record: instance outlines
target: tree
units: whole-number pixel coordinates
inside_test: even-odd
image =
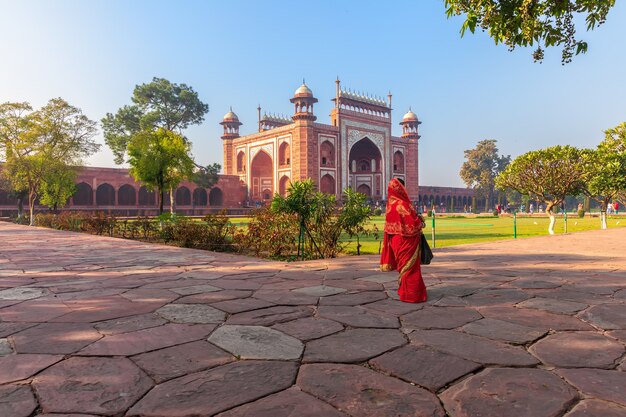
[[[196,169],[192,179],[193,182],[197,185],[204,188],[210,188],[214,186],[219,180],[219,172],[221,169],[221,164],[216,163],[205,166],[196,165]]]
[[[182,180],[192,176],[195,165],[189,154],[189,143],[185,141],[181,135],[164,129],[158,129],[154,131],[142,131],[134,135],[128,146],[129,162],[131,166],[130,173],[136,181],[142,181],[150,191],[156,189],[158,193],[159,214],[163,213],[163,191],[175,189]],[[174,198],[171,192],[170,199]]]
[[[465,20],[461,27],[461,37],[467,29],[474,34],[477,27],[487,31],[496,44],[503,43],[511,50],[519,46],[525,47],[538,45],[533,53],[534,61],[542,61],[545,47],[562,47],[562,64],[571,62],[573,55],[587,52],[588,45],[585,41],[577,40],[574,20],[584,17],[587,30],[592,30],[604,23],[609,11],[615,4],[615,0],[452,0],[444,0],[447,17],[465,15]]]
[[[131,99],[134,104],[121,107],[115,115],[109,113],[101,120],[106,143],[112,150],[117,164],[123,163],[130,140],[136,134],[142,131],[151,131],[161,128],[182,135],[182,131],[191,125],[203,123],[204,116],[208,111],[208,105],[202,102],[192,87],[185,84],[176,84],[162,78],[153,77],[152,82],[136,86]]]
[[[371,218],[372,212],[371,208],[366,203],[367,199],[366,195],[355,191],[349,187],[344,190],[344,200],[339,215],[339,223],[342,230],[351,237],[356,237],[357,243],[357,255],[360,255],[360,243],[359,238],[361,234],[369,234],[370,232],[364,227],[366,222]]]
[[[65,206],[68,200],[76,192],[76,186],[75,182],[77,174],[75,168],[61,164],[53,164],[42,181],[39,199],[40,203],[50,208],[56,213],[59,206]]]
[[[589,197],[601,204],[601,229],[607,229],[606,216],[607,204],[619,194],[621,190],[626,190],[626,122],[605,131],[605,139],[598,145],[597,149],[587,151],[586,155],[585,166],[588,180],[586,183],[583,191]]]
[[[97,131],[95,123],[82,114],[81,110],[70,105],[60,97],[50,100],[45,106],[34,112],[28,103],[5,103],[0,106],[0,141],[5,160],[3,174],[10,183],[13,190],[28,190],[28,199],[30,215],[30,225],[34,224],[34,206],[42,185],[46,178],[51,178],[53,170],[62,167],[80,166],[83,158],[92,154],[98,150],[100,146],[92,140]]]
[[[562,203],[567,195],[577,194],[583,187],[586,177],[584,166],[584,152],[574,147],[568,146],[556,146],[548,148],[529,152],[518,157],[496,178],[496,186],[501,189],[509,188],[517,191],[522,194],[537,198],[546,204],[545,212],[550,218],[549,233],[554,235],[555,213],[553,209]]]
[[[476,148],[464,151],[466,161],[462,164],[460,175],[467,187],[474,189],[476,193],[485,198],[485,211],[488,210],[493,198],[495,189],[495,178],[510,162],[510,156],[499,156],[496,144],[496,140],[491,139],[478,142]]]
[[[104,132],[105,142],[111,149],[115,157],[115,162],[120,165],[130,153],[130,148],[139,146],[146,147],[146,139],[162,137],[164,133],[156,134],[159,129],[178,135],[183,141],[188,142],[181,132],[192,124],[199,124],[204,120],[204,116],[208,111],[208,105],[202,102],[193,88],[184,84],[175,84],[165,79],[155,77],[150,83],[138,85],[134,89],[132,99],[133,105],[126,105],[119,109],[115,115],[108,113],[101,121]],[[171,167],[175,170],[182,160],[170,162],[161,160],[162,167]],[[174,185],[169,189],[170,195],[170,211],[174,213]],[[178,176],[179,180],[185,179],[181,171],[166,173],[173,178]],[[141,159],[131,157],[127,160],[133,168],[133,162]],[[188,159],[191,160],[190,147],[187,145]],[[138,146],[132,143],[140,136]],[[134,169],[139,175],[139,170],[146,168],[145,167]],[[187,179],[194,173],[189,171]],[[210,181],[210,174],[205,180]],[[211,172],[207,166],[207,173]],[[160,146],[157,142],[154,147]],[[162,203],[159,210],[162,212]],[[148,169],[152,172],[153,168]]]

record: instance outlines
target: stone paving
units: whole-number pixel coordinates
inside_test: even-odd
[[[407,304],[396,301],[397,273],[379,273],[376,255],[287,264],[229,255],[0,223],[0,417],[173,416],[265,417],[356,416],[543,417],[626,416],[626,233],[619,229],[436,249],[433,264],[423,268],[430,299],[426,304]]]

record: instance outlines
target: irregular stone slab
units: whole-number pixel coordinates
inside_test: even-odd
[[[417,347],[408,345],[368,361],[374,367],[392,375],[411,382],[435,392],[449,383],[481,367],[480,364],[441,352],[421,347]]]
[[[584,399],[563,417],[592,417],[596,416],[600,417],[622,417],[626,415],[626,408],[613,403],[592,399]]]
[[[464,325],[473,321],[483,318],[477,311],[471,308],[459,307],[448,307],[426,306],[426,307],[412,313],[402,316],[401,320],[403,328],[412,329],[453,329]]]
[[[202,339],[206,337],[215,329],[215,325],[166,324],[162,326],[131,332],[107,336],[91,345],[80,351],[80,355],[101,356],[129,356]]]
[[[621,341],[626,344],[626,330],[614,330],[616,331],[612,331],[605,333],[608,335],[616,339]]]
[[[258,282],[251,280],[243,280],[226,278],[222,278],[211,281],[211,284],[217,287],[221,288],[225,290],[256,290],[260,288],[262,284]]]
[[[82,322],[87,323],[101,321],[142,314],[150,313],[167,303],[167,300],[162,300],[156,301],[146,300],[134,302],[123,296],[116,295],[116,296],[103,297],[75,300],[65,301],[65,303],[72,311],[69,313],[49,321],[62,322]]]
[[[331,283],[333,287],[341,288],[352,291],[377,291],[381,290],[381,284],[375,283],[376,282],[363,281],[352,279],[339,279],[335,280],[327,281],[327,282]]]
[[[295,388],[288,389],[253,402],[219,414],[215,417],[321,417],[348,417],[347,415],[337,410],[331,406]]]
[[[344,329],[344,326],[335,321],[319,318],[308,317],[274,325],[273,328],[303,341],[320,338],[332,334],[336,333]]]
[[[206,284],[196,285],[184,287],[174,288],[170,290],[180,295],[190,295],[209,292],[221,291],[222,289],[211,285]]]
[[[60,300],[54,300],[47,297],[45,298],[35,299],[22,302],[21,303],[0,309],[0,321],[7,322],[18,322],[39,323],[52,320],[71,312],[71,310]]]
[[[301,389],[345,412],[352,416],[367,417],[395,416],[400,417],[419,416],[444,417],[445,413],[435,395],[423,389],[391,377],[385,376],[363,367],[354,365],[330,364],[312,364],[302,366],[299,373],[297,383]]]
[[[154,313],[140,315],[127,317],[100,322],[95,324],[94,326],[102,335],[109,335],[129,332],[160,326],[168,322],[164,319],[155,314]]]
[[[202,341],[197,341],[167,348],[135,356],[131,359],[140,367],[145,371],[158,383],[183,375],[211,368],[225,364],[235,360],[233,356],[209,343]]]
[[[226,312],[232,314],[264,308],[269,307],[275,304],[266,301],[255,298],[247,298],[243,299],[228,300],[219,302],[210,305],[218,309]]]
[[[274,324],[293,320],[304,317],[308,317],[313,314],[313,310],[309,307],[297,306],[276,306],[268,308],[246,312],[236,314],[229,317],[226,323],[229,324],[255,325],[262,326],[270,326]]]
[[[102,338],[102,335],[95,330],[90,324],[84,323],[42,323],[11,336],[17,352],[22,353],[63,354],[68,354],[76,352],[88,345]]]
[[[538,360],[526,352],[524,349],[488,339],[451,330],[425,330],[421,331],[415,331],[409,334],[409,338],[412,344],[419,346],[429,346],[435,349],[457,356],[486,365],[513,366],[531,366],[537,364]]]
[[[406,344],[407,342],[404,336],[398,330],[386,329],[351,329],[319,339],[313,340],[307,343],[303,358],[303,362],[323,362],[356,363],[365,361],[393,349]]]
[[[529,299],[518,304],[519,307],[537,309],[556,313],[569,314],[573,314],[588,307],[587,304],[579,303],[571,301],[538,297]]]
[[[403,315],[420,309],[426,305],[423,303],[410,303],[400,302],[390,299],[386,299],[379,301],[362,305],[363,308],[374,310],[387,314],[397,316]]]
[[[535,340],[546,334],[548,330],[533,328],[491,318],[485,318],[473,322],[466,325],[461,328],[463,332],[496,340],[500,340],[517,344],[524,344]]]
[[[231,353],[237,357],[243,359],[289,360],[299,359],[304,347],[301,341],[276,330],[260,326],[224,325],[211,334],[208,341]]]
[[[9,289],[0,290],[0,300],[29,300],[41,297],[49,294],[49,290],[44,288],[26,287],[17,287]]]
[[[59,361],[63,358],[61,355],[49,355],[27,354],[17,354],[0,357],[0,384],[17,381],[29,378],[44,369]]]
[[[361,278],[357,278],[357,280],[378,283],[382,284],[383,283],[397,281],[398,278],[396,273],[383,273],[381,274],[377,274],[364,277]]]
[[[158,309],[156,313],[168,321],[175,323],[191,323],[204,324],[213,323],[218,324],[222,322],[226,319],[226,315],[224,312],[210,306],[202,304],[168,304]]]
[[[585,321],[597,327],[605,330],[626,329],[626,304],[601,304],[590,308],[581,313],[580,318]]]
[[[8,385],[4,386],[0,386],[0,416],[15,417],[29,417],[37,407],[37,403],[29,385]]]
[[[9,355],[13,353],[13,349],[8,340],[8,339],[4,338],[6,339],[0,339],[0,356],[4,356]]]
[[[569,383],[581,391],[587,396],[594,397],[603,400],[614,402],[626,407],[626,372],[622,372],[613,370],[593,369],[560,369],[555,371],[564,378]]]
[[[76,413],[68,414],[56,414],[58,413],[50,414],[47,413],[43,414],[37,414],[37,417],[95,417],[94,415],[80,414],[74,414]]]
[[[487,369],[456,384],[440,395],[445,408],[451,417],[505,417],[552,417],[561,415],[577,398],[577,392],[555,375],[545,370],[536,369],[492,368]]]
[[[43,412],[55,413],[86,413],[110,415],[122,413],[140,398],[151,388],[153,384],[149,377],[127,358],[94,358],[72,357],[51,367],[35,377],[32,384],[37,393]]]
[[[320,299],[319,305],[344,305],[351,306],[364,304],[386,299],[387,297],[385,293],[381,291],[363,291],[365,292],[347,293],[326,297]]]
[[[510,305],[518,303],[531,297],[532,296],[521,290],[515,289],[502,289],[499,288],[495,289],[490,289],[482,290],[465,298],[469,306],[483,306],[506,305]]]
[[[526,289],[548,289],[560,287],[562,283],[558,281],[549,281],[537,279],[519,279],[510,283],[510,284],[519,288]]]
[[[566,368],[610,368],[614,365],[615,361],[623,355],[626,349],[623,344],[597,333],[591,332],[564,332],[550,335],[531,346],[529,351],[547,365]]]
[[[248,297],[252,295],[252,291],[236,290],[225,290],[222,291],[203,293],[187,296],[181,298],[176,301],[179,304],[209,304],[226,300],[241,299]]]
[[[209,416],[286,389],[293,384],[298,370],[298,364],[294,362],[272,361],[241,361],[185,376],[158,385],[128,411],[127,416],[156,417],[181,417],[194,415],[203,416]]]
[[[346,292],[346,289],[342,288],[332,287],[334,286],[321,285],[317,285],[319,286],[314,286],[295,289],[293,292],[299,293],[310,296],[315,297],[324,297]]]
[[[356,306],[320,306],[318,309],[318,316],[339,322],[353,327],[376,328],[400,328],[399,322],[397,317]]]
[[[532,309],[511,307],[489,307],[480,309],[481,314],[486,317],[519,324],[524,326],[542,329],[550,329],[559,331],[570,330],[590,331],[595,329],[575,317],[562,314],[556,314],[544,311]]]
[[[254,298],[273,303],[273,304],[290,306],[301,305],[313,305],[317,304],[319,297],[302,294],[287,290],[268,290],[262,289],[255,292],[253,296]]]

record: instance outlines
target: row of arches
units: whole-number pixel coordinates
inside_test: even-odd
[[[470,207],[478,202],[471,196],[465,195],[461,196],[453,195],[441,195],[425,194],[419,196],[419,201],[418,203],[420,207],[425,207],[428,209],[434,207],[438,209],[443,209],[451,211],[461,211]]]
[[[99,206],[153,206],[157,204],[156,193],[148,190],[145,186],[141,186],[137,191],[132,185],[126,184],[122,185],[116,190],[111,184],[105,183],[99,185],[94,192],[93,188],[84,181],[76,185],[76,191],[72,198],[72,202],[74,206],[90,206],[94,205],[94,194],[95,196],[95,204]],[[182,186],[176,189],[175,198],[175,204],[178,206],[223,206],[223,191],[218,187],[213,187],[207,194],[207,190],[203,188],[195,188],[192,192],[187,186]],[[170,197],[169,192],[163,192],[164,204],[170,205]]]

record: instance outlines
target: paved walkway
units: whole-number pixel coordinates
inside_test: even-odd
[[[56,416],[206,416],[233,417],[446,416],[613,417],[626,415],[626,233],[621,229],[453,247],[437,251],[433,265],[424,267],[430,302],[416,305],[395,301],[396,273],[378,273],[376,257],[368,256],[290,264],[0,223],[0,417]]]

